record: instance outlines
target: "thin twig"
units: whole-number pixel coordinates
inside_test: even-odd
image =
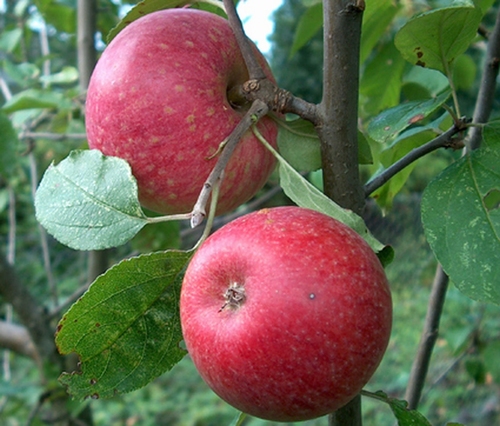
[[[490,35],[488,45],[483,74],[474,112],[473,119],[473,123],[486,123],[490,116],[496,91],[496,80],[498,75],[500,63],[500,8],[496,18],[495,27]],[[469,150],[477,149],[480,145],[482,137],[482,127],[471,127],[466,143]]]
[[[463,126],[459,126],[453,125],[451,128],[434,139],[419,147],[412,150],[406,155],[365,184],[364,190],[366,198],[367,197],[401,171],[409,165],[422,157],[440,148],[444,147],[458,149],[463,147],[462,142],[453,140],[452,137],[456,134],[463,130]]]
[[[256,99],[253,103],[245,115],[232,132],[227,139],[217,162],[209,176],[205,182],[191,214],[191,225],[193,228],[197,226],[202,222],[206,215],[205,209],[213,187],[216,182],[220,180],[223,173],[237,145],[247,130],[257,121],[269,112],[269,108],[265,102]]]
[[[39,132],[24,131],[19,135],[19,139],[44,139],[56,141],[75,140],[85,140],[87,137],[85,133],[67,134],[61,133]]]
[[[40,242],[42,253],[43,264],[47,279],[47,282],[52,299],[52,303],[56,306],[59,304],[59,300],[57,288],[55,281],[51,263],[47,231],[38,223]],[[30,152],[29,156],[31,192],[33,200],[35,199],[35,195],[38,184],[38,176],[36,159],[33,152]]]
[[[224,5],[228,19],[247,67],[249,75],[249,79],[254,79],[258,80],[266,78],[265,72],[259,63],[256,57],[255,52],[248,38],[245,34],[241,21],[236,11],[236,8],[233,0],[224,0]]]
[[[405,398],[408,402],[408,409],[417,409],[424,385],[435,343],[438,337],[440,320],[442,313],[449,281],[448,277],[440,265],[438,265],[433,283],[427,312],[424,324],[424,328],[410,375],[409,382],[406,391]]]

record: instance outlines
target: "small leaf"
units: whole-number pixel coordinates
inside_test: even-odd
[[[317,32],[322,28],[323,22],[323,7],[321,2],[308,7],[306,10],[301,16],[296,29],[293,42],[289,56],[291,57],[311,39],[312,39]]]
[[[414,128],[402,133],[386,148],[380,152],[379,159],[384,167],[379,170],[372,176],[371,181],[375,178],[389,167],[414,149],[419,147],[433,139],[436,135],[435,130],[423,126]],[[381,187],[375,191],[372,195],[376,200],[378,205],[386,209],[391,209],[394,197],[401,191],[418,162],[416,161],[407,166],[393,177]]]
[[[332,217],[340,221],[350,227],[360,235],[370,246],[376,253],[381,251],[386,247],[373,236],[368,229],[362,218],[350,210],[341,207],[329,198],[302,176],[266,141],[257,133],[262,142],[271,151],[278,161],[279,166],[280,184],[285,194],[295,203],[299,206],[312,209]],[[386,253],[383,258],[389,258]]]
[[[69,66],[65,67],[58,73],[46,76],[41,76],[40,79],[43,83],[52,84],[66,84],[76,82],[78,79],[78,72],[76,68]]]
[[[363,104],[363,110],[372,115],[376,114],[385,109],[396,106],[400,102],[401,82],[405,62],[395,49],[393,43],[387,43],[382,48],[367,64],[364,70],[360,85],[360,93],[366,100]]]
[[[0,50],[10,53],[12,53],[17,46],[18,46],[20,41],[21,41],[23,32],[21,28],[15,28],[11,30],[3,30],[0,36]]]
[[[45,3],[46,7],[42,8],[41,12],[47,22],[52,25],[58,30],[70,34],[74,34],[76,31],[76,9],[60,2],[52,1]],[[42,2],[38,2],[39,4]]]
[[[395,2],[392,0],[369,0],[366,5],[366,9],[363,15],[363,19],[361,36],[360,57],[360,62],[363,63],[369,56],[378,42],[382,39],[384,34],[398,11],[400,7],[399,2]]]
[[[365,395],[374,398],[383,402],[389,405],[397,420],[399,426],[431,426],[430,422],[419,412],[416,410],[412,410],[408,409],[408,404],[406,401],[400,400],[393,398],[388,397],[385,393],[381,391],[377,391],[375,394],[365,393]]]
[[[452,91],[447,90],[435,98],[426,100],[407,102],[385,111],[373,119],[368,126],[368,132],[370,137],[379,142],[387,142],[395,138],[401,132],[407,128],[419,122],[430,115],[446,102]]]
[[[500,192],[500,139],[496,144],[490,141],[483,147],[463,157],[443,171],[439,176],[430,183],[424,192],[421,206],[424,228],[427,239],[435,255],[454,284],[464,293],[472,299],[500,304],[500,267],[500,208],[496,207],[497,192]]]
[[[474,39],[482,17],[482,12],[469,1],[465,6],[463,1],[460,6],[448,7],[432,10],[419,15],[409,20],[398,32],[395,37],[395,44],[405,59],[413,64],[438,70],[446,74],[452,61],[463,53]]]
[[[59,323],[55,341],[61,354],[75,353],[80,357],[81,371],[72,374],[64,373],[60,378],[61,383],[67,387],[70,394],[77,398],[107,398],[119,393],[129,392],[144,386],[152,380],[171,368],[184,357],[187,352],[179,347],[182,337],[178,304],[183,274],[192,254],[191,252],[167,251],[132,258],[121,262],[96,279],[84,296],[75,303]]]
[[[16,94],[2,106],[2,111],[8,114],[18,111],[26,109],[51,108],[70,107],[71,105],[69,100],[64,99],[62,94],[54,92],[50,92],[34,89],[28,89]]]
[[[292,167],[303,172],[313,171],[321,168],[321,156],[319,139],[313,124],[308,121],[301,119],[297,119],[291,121],[279,120],[278,146],[281,154]]]
[[[418,66],[414,66],[409,69],[403,77],[403,85],[402,89],[405,96],[408,100],[425,100],[429,98],[433,98],[449,88],[449,82],[445,75],[444,75],[439,71],[427,68],[423,68]]]
[[[500,384],[500,362],[499,364],[498,359],[500,352],[500,340],[495,340],[490,342],[489,342],[483,351],[482,356],[484,360],[484,364],[487,372],[491,374],[496,384]]]
[[[291,121],[281,120],[277,120],[279,125],[278,144],[281,156],[294,168],[303,172],[308,172],[317,170],[321,168],[321,150],[318,136],[313,124],[308,121],[299,118]],[[359,164],[371,164],[373,160],[370,147],[364,135],[358,131],[358,158]]]
[[[8,117],[0,111],[0,150],[1,154],[0,159],[0,175],[8,182],[13,175],[18,161],[17,153],[18,143],[18,139],[17,134]]]
[[[46,170],[35,196],[36,218],[52,235],[62,243],[72,248],[80,250],[97,250],[122,245],[130,239],[147,223],[137,198],[137,184],[126,161],[115,157],[106,157],[96,150],[74,151],[58,165],[52,165]]]

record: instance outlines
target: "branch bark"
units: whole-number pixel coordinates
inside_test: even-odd
[[[433,283],[426,316],[423,331],[411,372],[405,396],[405,398],[408,402],[408,409],[416,409],[420,400],[435,343],[439,333],[439,326],[440,320],[443,310],[449,279],[440,265],[438,265]]]
[[[46,310],[22,283],[13,267],[7,261],[3,255],[0,255],[0,293],[6,301],[12,305],[21,322],[26,328],[33,342],[36,346],[38,358],[56,364],[60,362],[53,339],[53,330],[51,329]]]
[[[36,361],[38,361],[36,348],[27,329],[20,325],[5,321],[0,321],[0,347],[5,348],[24,356],[31,358]]]
[[[364,196],[359,176],[357,131],[359,76],[359,57],[362,17],[365,6],[363,0],[325,0],[324,5],[324,62],[323,97],[319,106],[320,124],[316,126],[321,142],[322,165],[325,194],[345,208],[349,208],[359,214],[364,209]]]
[[[496,80],[498,75],[500,64],[500,8],[499,8],[494,29],[489,38],[486,60],[480,87],[473,116],[473,123],[486,123],[490,116],[496,91]],[[468,150],[473,150],[480,147],[482,136],[482,127],[471,127],[468,139],[466,142]]]
[[[458,125],[455,125],[439,136],[425,144],[413,150],[379,174],[377,175],[365,185],[364,190],[365,196],[367,197],[382,186],[394,176],[412,163],[424,156],[440,148],[447,148],[458,149],[463,148],[463,141],[459,140],[452,140],[453,136],[464,129],[466,124],[465,121]]]

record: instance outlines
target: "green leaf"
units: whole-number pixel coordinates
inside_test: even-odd
[[[476,79],[477,70],[477,66],[473,59],[468,55],[464,54],[459,56],[455,62],[453,70],[453,79],[456,90],[470,90],[473,86]]]
[[[379,159],[383,166],[371,179],[375,178],[386,169],[410,152],[414,149],[422,145],[436,137],[435,131],[426,127],[418,127],[410,130],[403,133],[388,147],[379,153]],[[381,207],[387,209],[391,208],[394,197],[401,191],[418,162],[413,162],[394,176],[380,188],[373,193],[373,196]]]
[[[121,262],[96,279],[84,296],[76,302],[61,320],[56,333],[56,344],[62,354],[76,353],[80,358],[81,372],[61,375],[60,380],[74,397],[81,399],[88,397],[97,398],[109,398],[118,393],[129,392],[144,386],[152,380],[173,367],[187,352],[179,346],[182,339],[178,302],[184,271],[191,257],[192,252],[168,251],[135,257]]]
[[[76,31],[76,9],[65,4],[60,3],[53,1],[49,5],[42,13],[46,21],[52,25],[58,30],[70,34],[74,34]]]
[[[195,2],[188,0],[143,0],[133,7],[126,15],[109,33],[107,37],[107,42],[110,43],[113,38],[122,30],[127,26],[134,21],[147,14],[160,10],[181,7],[188,5],[191,7],[213,10],[215,8],[205,7],[202,2]]]
[[[46,76],[41,76],[40,79],[43,83],[52,84],[64,84],[73,83],[78,81],[78,72],[76,68],[71,66],[66,66],[58,73]]]
[[[379,142],[387,142],[395,138],[401,132],[407,128],[419,122],[430,115],[446,102],[452,91],[447,90],[435,98],[426,100],[407,102],[385,111],[373,119],[368,126],[368,133],[371,138]]]
[[[7,116],[0,111],[0,150],[1,154],[0,159],[0,175],[8,182],[13,175],[18,163],[17,149],[18,147],[18,139],[17,134],[11,122]]]
[[[500,384],[500,362],[499,364],[498,359],[500,352],[500,340],[496,340],[489,342],[482,353],[482,355],[486,371],[490,373],[495,383]]]
[[[371,53],[376,45],[382,39],[385,32],[400,8],[399,3],[392,0],[366,0],[366,8],[363,15],[360,50],[360,62],[363,63]]]
[[[482,12],[471,3],[465,5],[463,1],[460,6],[448,7],[432,10],[419,15],[409,20],[398,32],[395,37],[395,44],[405,59],[413,64],[438,70],[448,75],[449,68],[454,59],[465,52],[475,37],[482,17]]]
[[[105,157],[98,150],[72,151],[69,156],[57,165],[52,164],[45,172],[35,197],[36,218],[60,242],[72,248],[80,250],[95,250],[118,246],[128,241],[147,223],[146,218],[141,209],[137,196],[137,184],[126,161],[115,157]]]
[[[427,240],[446,273],[458,288],[470,298],[500,304],[500,267],[500,209],[497,201],[500,194],[500,145],[498,139],[496,144],[491,143],[474,152],[463,157],[446,169],[430,183],[424,192],[422,202],[422,219]]]
[[[281,155],[296,169],[306,172],[316,170],[321,168],[321,159],[320,144],[318,136],[313,124],[308,121],[301,119],[296,119],[291,121],[279,120],[278,144]]]
[[[322,3],[318,3],[309,7],[302,15],[299,21],[296,29],[292,46],[290,50],[290,58],[301,48],[322,28],[323,22],[323,8]]]
[[[19,44],[22,38],[23,32],[21,28],[15,28],[11,30],[4,30],[0,35],[0,50],[5,52],[12,53]]]
[[[399,426],[431,426],[430,422],[419,412],[416,410],[412,410],[408,409],[408,404],[406,401],[400,400],[393,398],[388,397],[383,391],[378,391],[374,393],[364,393],[364,395],[368,396],[381,401],[389,405],[397,420]]]
[[[403,75],[403,85],[402,89],[405,96],[408,100],[424,100],[435,97],[449,88],[449,80],[440,71],[414,66],[409,68],[411,69]]]
[[[14,64],[8,60],[6,58],[3,62],[3,67],[6,74],[20,86],[23,87],[28,87],[32,85],[37,83],[40,75],[40,69],[34,64],[25,62],[18,64]]]
[[[393,43],[388,43],[383,46],[381,50],[366,66],[363,73],[360,84],[360,94],[367,100],[362,103],[363,110],[372,115],[376,114],[385,109],[398,105],[400,100],[401,82],[405,62],[395,49]]]
[[[277,119],[279,126],[278,143],[280,154],[292,167],[303,172],[308,172],[320,169],[322,165],[321,160],[321,150],[319,138],[313,124],[301,118],[289,121]],[[365,137],[362,133],[358,131],[358,158],[359,164],[371,164],[373,161],[370,146]]]
[[[362,218],[350,210],[341,207],[329,198],[302,176],[267,142],[261,139],[266,147],[271,151],[278,161],[279,167],[280,184],[285,194],[295,203],[299,206],[312,209],[332,217],[340,221],[350,227],[360,235],[370,246],[376,253],[381,251],[386,247],[373,236],[368,229]],[[386,254],[384,258],[389,258]]]
[[[71,105],[71,101],[64,98],[63,94],[54,92],[51,92],[34,89],[28,89],[14,95],[13,97],[4,104],[2,108],[3,112],[9,114],[20,110],[31,109],[58,108],[63,108],[70,109]]]

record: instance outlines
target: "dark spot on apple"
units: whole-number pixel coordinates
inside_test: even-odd
[[[219,312],[227,308],[233,310],[238,309],[245,302],[246,298],[245,289],[244,291],[244,286],[236,282],[234,282],[228,287],[223,295],[225,301],[219,310]]]

